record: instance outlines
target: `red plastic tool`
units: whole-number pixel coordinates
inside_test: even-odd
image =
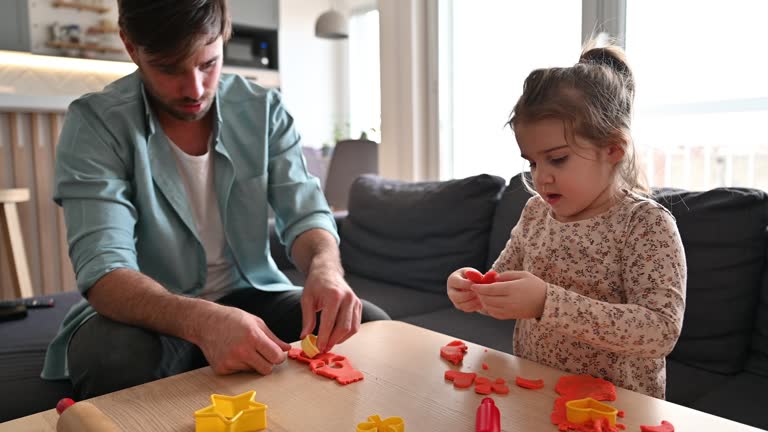
[[[476,432],[501,432],[500,421],[500,411],[495,405],[493,399],[487,397],[482,400],[480,405],[477,410],[476,419]]]

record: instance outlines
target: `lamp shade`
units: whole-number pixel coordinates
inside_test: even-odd
[[[348,36],[348,22],[346,17],[339,12],[333,9],[331,9],[320,15],[317,19],[315,27],[315,35],[320,38],[339,39],[346,39]]]

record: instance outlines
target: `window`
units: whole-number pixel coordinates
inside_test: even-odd
[[[350,19],[349,54],[350,105],[349,128],[350,137],[357,138],[363,133],[370,139],[377,142],[381,142],[381,109],[379,57],[379,13],[376,9],[358,14],[354,14]]]
[[[482,173],[493,174],[508,178],[527,168],[527,163],[521,158],[512,131],[504,125],[516,101],[522,93],[523,81],[535,68],[572,65],[578,61],[581,43],[581,2],[568,0],[555,0],[519,2],[504,0],[486,0],[479,2],[460,0],[451,2],[452,11],[446,15],[448,28],[453,28],[447,44],[441,39],[447,52],[439,52],[440,57],[449,59],[448,66],[452,71],[448,89],[450,102],[443,106],[446,95],[441,93],[441,136],[450,135],[445,139],[441,138],[441,145],[451,141],[451,156],[441,177],[460,178]],[[442,112],[444,106],[451,112]]]
[[[626,51],[637,80],[636,110],[632,134],[648,173],[649,182],[654,186],[670,186],[701,190],[719,186],[747,186],[768,190],[768,138],[762,126],[768,122],[768,82],[765,78],[768,62],[765,50],[768,31],[764,21],[768,13],[768,3],[760,0],[737,0],[730,2],[636,0],[627,2],[626,37]]]

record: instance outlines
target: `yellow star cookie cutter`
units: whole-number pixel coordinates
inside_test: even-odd
[[[377,415],[368,416],[368,420],[369,421],[357,424],[357,432],[404,432],[404,420],[400,417],[390,417],[384,420],[383,420]]]
[[[615,426],[618,410],[612,406],[588,397],[583,399],[577,399],[566,402],[566,417],[569,422],[581,425],[591,420],[606,418],[611,426]]]
[[[196,423],[195,432],[250,432],[267,428],[266,411],[267,405],[254,401],[255,391],[250,391],[239,395],[231,396],[211,394],[212,405],[194,412]]]
[[[308,334],[301,342],[301,346],[303,351],[308,358],[313,358],[320,353],[320,352],[316,345],[317,337],[312,334]]]

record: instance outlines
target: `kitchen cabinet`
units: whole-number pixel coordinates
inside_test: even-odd
[[[277,30],[279,26],[279,0],[230,0],[229,3],[231,17],[234,24],[245,26]]]
[[[0,16],[0,50],[29,51],[31,47],[30,38],[28,0],[3,0],[3,12]]]

